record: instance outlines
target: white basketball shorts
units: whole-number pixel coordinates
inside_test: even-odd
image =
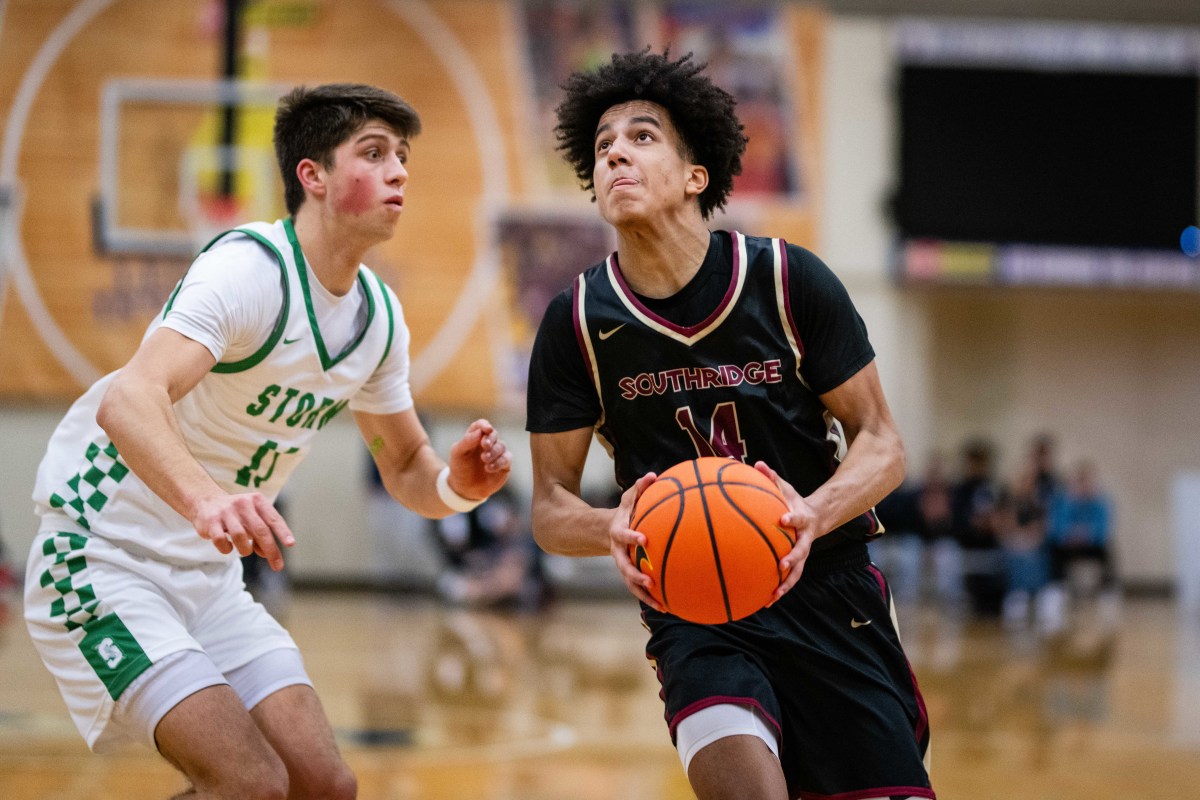
[[[157,560],[149,553],[132,552],[82,530],[64,518],[47,516],[32,546],[26,570],[25,619],[35,647],[56,681],[78,730],[94,752],[103,752],[127,741],[146,741],[145,721],[120,719],[132,695],[148,682],[138,678],[175,652],[198,651],[207,659],[169,659],[167,665],[185,663],[203,667],[188,682],[191,691],[227,681],[229,674],[276,649],[297,649],[290,635],[246,590],[237,558],[214,564],[176,565]],[[310,683],[301,666],[293,683]],[[181,679],[176,665],[171,675],[173,683]]]

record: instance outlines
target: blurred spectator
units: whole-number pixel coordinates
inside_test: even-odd
[[[1003,491],[996,506],[995,526],[1005,555],[1007,582],[1007,592],[1004,599],[1003,614],[1004,621],[1009,627],[1020,628],[1027,624],[1033,603],[1048,582],[1048,570],[1045,542],[1046,508],[1039,490],[1039,463],[1036,455],[1020,471],[1010,490]]]
[[[983,616],[999,616],[1007,583],[1006,566],[995,528],[995,509],[999,491],[992,474],[993,456],[991,445],[983,440],[972,440],[963,447],[963,477],[951,492],[951,512],[954,535],[963,551],[963,584],[973,613]]]
[[[1029,459],[1030,463],[1030,468],[1033,472],[1034,488],[1038,498],[1044,509],[1048,508],[1051,498],[1060,491],[1062,483],[1055,465],[1055,440],[1051,434],[1043,432],[1037,435],[1032,442]]]
[[[1077,467],[1064,491],[1055,495],[1050,506],[1049,541],[1053,553],[1057,551],[1055,577],[1061,577],[1064,560],[1081,557],[1099,560],[1105,564],[1106,581],[1111,582],[1113,578],[1108,549],[1111,533],[1111,512],[1109,499],[1097,486],[1094,466],[1089,462],[1083,462]]]
[[[953,535],[952,502],[952,492],[941,454],[935,453],[930,460],[918,491],[917,506],[919,529],[932,576],[932,588],[936,599],[944,603],[957,604],[962,598],[962,558],[960,546]]]
[[[921,591],[922,539],[920,534],[921,522],[919,506],[920,487],[909,484],[905,484],[895,490],[877,504],[876,511],[885,528],[886,534],[870,543],[869,548],[872,559],[887,576],[894,600],[901,605],[908,605],[918,601]]]
[[[521,506],[514,491],[506,485],[477,508],[466,514],[456,514],[433,522],[438,543],[446,562],[446,570],[437,581],[438,592],[447,600],[468,605],[513,607],[524,610],[538,609],[550,598],[539,551],[521,512]]]
[[[373,455],[364,453],[367,493],[367,522],[370,541],[370,578],[374,587],[392,591],[432,591],[439,576],[443,570],[443,559],[429,536],[429,519],[409,509],[390,495],[384,485]]]
[[[1099,568],[1101,611],[1108,621],[1115,621],[1118,599],[1115,572],[1110,549],[1112,533],[1111,501],[1097,486],[1094,465],[1085,461],[1077,466],[1064,489],[1052,497],[1047,523],[1047,542],[1049,551],[1052,588],[1051,600],[1047,605],[1046,630],[1052,633],[1060,631],[1065,624],[1067,590],[1072,570],[1079,564],[1089,563]]]
[[[1005,619],[1011,625],[1023,624],[1027,620],[1029,603],[1036,600],[1038,617],[1043,623],[1048,614],[1053,616],[1056,602],[1053,592],[1044,591],[1049,580],[1049,555],[1046,540],[1046,519],[1052,498],[1061,491],[1062,483],[1055,462],[1056,441],[1051,433],[1041,432],[1032,439],[1026,462],[1022,467],[1014,486],[1016,496],[1014,536],[1006,543],[1009,556],[1010,580],[1013,584],[1006,600]],[[1036,538],[1040,552],[1029,550]]]
[[[265,559],[253,552],[248,555],[240,557],[243,571],[243,580],[247,589],[257,601],[263,605],[275,617],[282,620],[286,614],[290,593],[290,583],[286,573],[286,568],[277,572],[271,569]],[[276,499],[274,506],[281,516],[287,519],[287,507],[286,498],[281,494]]]

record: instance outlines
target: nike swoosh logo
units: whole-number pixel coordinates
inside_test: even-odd
[[[607,331],[602,331],[599,333],[599,337],[602,341],[607,339],[613,335],[626,325],[628,323],[624,323],[612,329]]]
[[[286,345],[294,343],[300,340],[305,337],[298,337],[293,339],[289,339],[287,338],[283,339],[283,344]]]
[[[869,625],[871,624],[872,620],[860,621],[852,618],[851,622],[850,624],[852,628],[857,628]]]

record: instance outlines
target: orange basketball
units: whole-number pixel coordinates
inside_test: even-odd
[[[778,563],[795,545],[794,531],[779,526],[779,519],[789,510],[775,483],[750,466],[724,457],[703,457],[675,465],[661,474],[640,496],[633,511],[631,527],[645,535],[647,544],[631,548],[631,560],[645,573],[655,578],[649,593],[670,613],[693,622],[712,624],[735,621],[756,612],[766,604],[785,576]]]

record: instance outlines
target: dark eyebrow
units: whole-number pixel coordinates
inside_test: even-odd
[[[644,123],[652,125],[657,129],[662,130],[661,122],[656,117],[643,115],[641,116],[636,116],[630,119],[630,123]],[[611,129],[611,123],[603,123],[597,129],[594,138],[599,137],[601,133]]]
[[[370,131],[358,137],[355,141],[356,145],[375,140],[382,142],[385,146],[390,144],[390,137],[382,132],[376,131]],[[406,137],[398,137],[398,146],[408,147],[409,143]]]
[[[645,115],[643,116],[636,116],[630,119],[631,123],[647,123],[661,129],[661,124],[658,118],[653,116]]]

